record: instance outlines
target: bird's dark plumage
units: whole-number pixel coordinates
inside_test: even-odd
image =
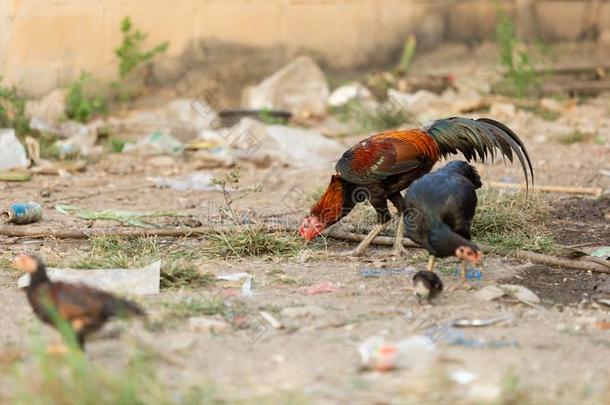
[[[522,141],[514,132],[504,125],[492,119],[483,118],[475,120],[457,117],[434,121],[420,129],[389,131],[371,136],[345,151],[336,164],[336,171],[327,190],[320,199],[312,208],[308,217],[304,219],[299,232],[307,239],[311,239],[349,213],[357,203],[368,200],[376,210],[379,224],[387,223],[391,217],[388,207],[388,199],[397,209],[399,214],[403,214],[406,208],[400,193],[408,187],[416,180],[430,171],[435,163],[445,157],[460,152],[469,160],[485,161],[499,156],[512,162],[516,155],[523,169],[527,184],[534,179],[530,158]]]
[[[474,167],[463,161],[453,161],[437,171],[426,175],[416,181],[410,186],[405,194],[404,200],[406,211],[404,219],[406,236],[424,247],[435,257],[445,257],[453,255],[458,247],[463,246],[469,247],[476,251],[480,250],[471,240],[471,225],[476,210],[477,200],[476,190],[482,185],[479,175]]]
[[[73,328],[81,348],[84,348],[85,337],[101,328],[109,318],[116,316],[122,317],[132,315],[145,316],[144,311],[135,303],[115,296],[109,293],[85,285],[51,281],[46,272],[46,267],[40,259],[27,255],[20,255],[15,260],[15,265],[30,273],[30,283],[26,288],[26,294],[35,314],[44,322],[55,327],[57,316],[67,321]]]
[[[425,270],[417,272],[413,277],[413,283],[414,293],[418,298],[418,300],[426,300],[429,302],[443,291],[443,284],[440,278],[436,273]]]

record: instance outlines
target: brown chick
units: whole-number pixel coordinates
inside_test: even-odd
[[[100,329],[108,319],[114,316],[145,316],[145,313],[136,303],[116,297],[106,292],[81,284],[73,284],[62,282],[53,282],[48,277],[45,264],[37,257],[26,254],[20,254],[14,260],[14,266],[30,275],[30,284],[25,288],[28,299],[34,312],[41,321],[57,328],[56,321],[57,316],[67,321],[72,328],[77,338],[80,348],[84,350],[86,336]]]

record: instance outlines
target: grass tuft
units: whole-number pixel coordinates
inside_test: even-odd
[[[479,200],[475,217],[473,222],[472,233],[475,240],[491,245],[506,253],[518,249],[522,249],[540,253],[550,253],[556,250],[557,246],[551,232],[546,225],[549,219],[550,211],[549,205],[539,196],[531,193],[527,196],[523,193],[504,193],[486,189],[478,193]]]
[[[587,142],[593,139],[593,135],[591,134],[584,133],[580,131],[575,131],[570,133],[563,135],[557,137],[557,142],[564,145],[571,145],[576,143]]]
[[[12,376],[15,393],[9,402],[15,404],[34,404],[38,405],[65,404],[187,404],[215,403],[214,394],[210,388],[203,386],[184,391],[172,390],[163,383],[156,373],[158,367],[155,363],[156,356],[151,352],[139,351],[132,355],[123,368],[111,371],[89,362],[86,355],[76,348],[69,346],[67,354],[60,356],[48,356],[41,339],[37,338],[34,347],[32,359],[26,363],[15,364],[15,370]]]
[[[295,234],[280,232],[273,232],[262,226],[241,226],[209,235],[208,239],[210,243],[205,252],[217,257],[228,258],[236,258],[252,256],[271,256],[292,257],[297,255],[305,246],[304,240]]]

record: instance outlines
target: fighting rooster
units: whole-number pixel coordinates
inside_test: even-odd
[[[462,283],[466,284],[466,264],[481,265],[482,253],[477,245],[471,241],[471,227],[477,204],[477,198],[476,189],[480,188],[482,184],[479,175],[474,167],[463,161],[452,161],[442,168],[417,180],[406,191],[404,201],[406,212],[404,219],[404,224],[407,236],[425,248],[430,254],[427,271],[434,272],[435,257],[456,256],[461,262],[460,278]]]
[[[25,254],[20,254],[14,260],[14,266],[30,275],[30,283],[26,289],[26,294],[35,314],[45,323],[57,327],[58,317],[68,322],[75,334],[80,348],[84,350],[85,337],[101,328],[108,319],[114,316],[126,316],[130,315],[145,316],[144,311],[136,304],[130,301],[119,298],[100,290],[81,284],[73,284],[62,282],[53,282],[48,277],[45,264],[37,257]]]
[[[419,129],[391,131],[377,134],[365,139],[346,151],[335,166],[337,174],[331,176],[330,184],[318,202],[311,208],[309,216],[304,219],[299,230],[304,239],[311,240],[349,213],[357,203],[369,200],[377,214],[377,225],[354,251],[346,253],[359,256],[370,243],[388,224],[391,218],[387,203],[388,199],[396,208],[400,217],[398,221],[394,249],[397,254],[405,251],[401,241],[404,230],[403,218],[405,211],[404,201],[401,194],[412,182],[430,171],[435,163],[444,157],[461,152],[468,161],[478,159],[483,162],[495,158],[498,151],[512,163],[514,154],[519,159],[528,185],[530,176],[533,182],[533,170],[528,153],[523,143],[515,133],[500,122],[485,118],[475,120],[455,117],[435,121]]]

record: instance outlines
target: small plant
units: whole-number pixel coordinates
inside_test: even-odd
[[[29,125],[29,121],[25,113],[25,100],[19,95],[16,86],[6,87],[1,84],[2,80],[2,76],[0,76],[0,128],[13,128],[18,135],[22,136],[31,132]]]
[[[128,141],[122,138],[118,137],[114,135],[110,135],[107,139],[105,148],[107,152],[114,153],[120,153],[122,152],[124,147],[128,142]]]
[[[411,65],[416,49],[416,44],[417,44],[415,35],[409,35],[403,46],[401,58],[397,69],[403,73],[407,73]]]
[[[107,109],[107,101],[105,97],[98,95],[92,95],[93,91],[92,86],[92,79],[90,74],[86,72],[81,72],[81,76],[70,85],[66,101],[66,114],[68,118],[81,122],[87,122],[96,115],[106,113]]]
[[[506,14],[502,13],[496,31],[496,36],[500,49],[500,54],[501,64],[507,69],[506,80],[501,86],[502,91],[518,97],[526,97],[538,91],[541,85],[541,78],[535,69],[532,56],[528,49],[521,50],[517,51],[517,42],[514,23],[510,20]]]
[[[143,32],[139,29],[134,28],[130,17],[126,16],[121,22],[121,32],[123,37],[121,45],[115,49],[115,53],[119,60],[119,77],[123,79],[140,64],[151,60],[157,55],[165,52],[169,46],[168,42],[164,42],[155,46],[151,49],[146,51],[142,50],[143,43],[148,36],[148,33]]]

